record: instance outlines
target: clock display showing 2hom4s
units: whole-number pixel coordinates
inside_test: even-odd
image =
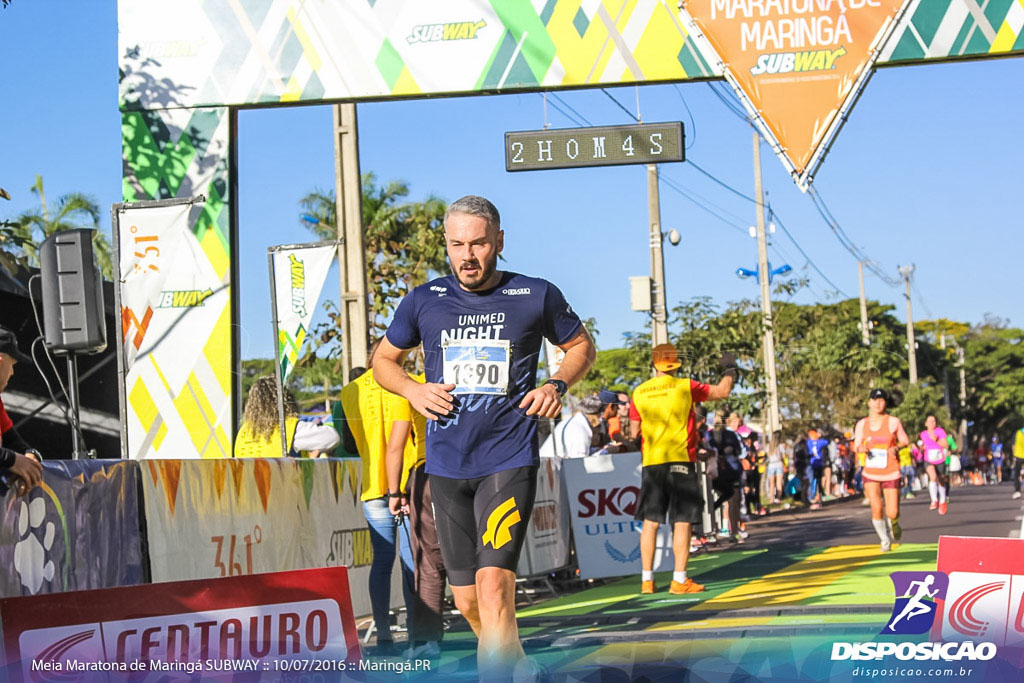
[[[506,132],[505,137],[506,170],[510,172],[616,165],[679,162],[684,161],[684,131],[682,122],[668,122],[630,125]]]

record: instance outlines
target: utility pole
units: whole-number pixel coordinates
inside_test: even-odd
[[[656,164],[647,164],[647,189],[648,195],[651,274],[653,282],[652,313],[652,347],[668,342],[667,323],[666,294],[663,251],[663,238],[661,230],[658,169]]]
[[[775,358],[773,324],[770,295],[770,276],[768,263],[760,155],[760,134],[755,130],[753,134],[753,152],[756,206],[756,232],[758,247],[758,268],[764,331],[764,361],[767,380],[766,390],[769,407],[766,418],[767,443],[770,450],[774,447],[775,435],[781,429],[779,412]]]
[[[335,138],[336,208],[338,238],[344,241],[338,250],[341,308],[342,377],[347,378],[352,367],[367,365],[368,347],[368,320],[366,274],[361,208],[361,180],[358,153],[358,131],[356,104],[335,104],[333,111]]]
[[[965,365],[965,357],[963,347],[958,345],[958,362],[960,373],[960,387],[959,396],[961,413],[960,430],[960,439],[961,455],[966,454],[967,444],[967,436],[966,401],[967,397]]]
[[[867,314],[867,310],[865,292],[863,266],[863,262],[858,259],[858,273],[859,283],[860,305],[861,328],[862,334],[862,342],[864,346],[870,346],[869,324]]]
[[[911,297],[911,276],[914,270],[914,265],[904,266],[899,268],[899,272],[903,275],[905,282],[905,292],[907,311],[907,321],[906,325],[909,369],[909,380],[911,384],[916,384],[918,379],[916,357],[916,344],[914,334],[912,310]]]

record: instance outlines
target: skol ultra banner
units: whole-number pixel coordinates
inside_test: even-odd
[[[43,483],[20,499],[12,492],[0,501],[0,589],[0,596],[36,595],[76,590],[103,588],[140,583],[144,579],[140,543],[137,483],[138,466],[135,462],[75,460],[44,462]]]
[[[778,153],[801,187],[806,188],[824,149],[841,124],[841,111],[850,105],[865,81],[905,4],[904,0],[687,0],[683,14],[698,27],[710,49],[709,59],[720,64],[727,78],[742,92],[745,106],[761,124],[762,130],[774,143]]]
[[[562,468],[573,530],[573,536],[581,578],[598,578],[640,574],[641,568],[640,534],[642,523],[633,519],[641,487],[641,454],[636,452],[611,455],[597,455],[562,460]],[[659,527],[653,570],[658,571],[670,570],[673,566],[671,526],[666,524]]]
[[[319,245],[297,245],[272,249],[272,257],[277,317],[276,322],[280,364],[281,380],[287,379],[294,367],[307,334],[311,320],[329,269],[337,251],[337,244],[331,243]]]
[[[357,460],[331,459],[229,459],[213,461],[152,461],[141,465],[152,580],[156,582],[234,576],[306,568],[346,566],[354,588],[353,607],[357,616],[371,613],[367,587],[373,555],[368,527],[361,506],[361,463]],[[396,565],[392,574],[391,606],[402,606],[400,570]]]
[[[193,203],[179,201],[162,205],[123,205],[117,212],[116,239],[118,247],[122,361],[125,404],[123,448],[129,458],[229,457],[231,453],[231,355],[228,341],[220,333],[229,320],[228,274],[219,275],[204,245],[190,228]]]
[[[298,672],[318,671],[324,680],[342,679],[344,670],[356,670],[361,657],[351,605],[348,574],[344,567],[195,581],[176,582],[0,600],[0,612],[7,677],[14,681],[211,681],[287,680]],[[315,679],[319,674],[301,674]]]

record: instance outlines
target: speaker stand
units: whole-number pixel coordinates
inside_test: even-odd
[[[72,423],[72,441],[73,447],[72,458],[76,460],[85,458],[87,456],[80,426],[80,411],[79,378],[76,353],[68,352],[67,357],[68,390]]]

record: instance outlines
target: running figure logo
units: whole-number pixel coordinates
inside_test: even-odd
[[[881,634],[923,634],[931,629],[936,613],[936,599],[945,599],[948,586],[948,576],[943,572],[904,572],[893,572],[890,577],[893,582],[896,598],[891,617]]]

